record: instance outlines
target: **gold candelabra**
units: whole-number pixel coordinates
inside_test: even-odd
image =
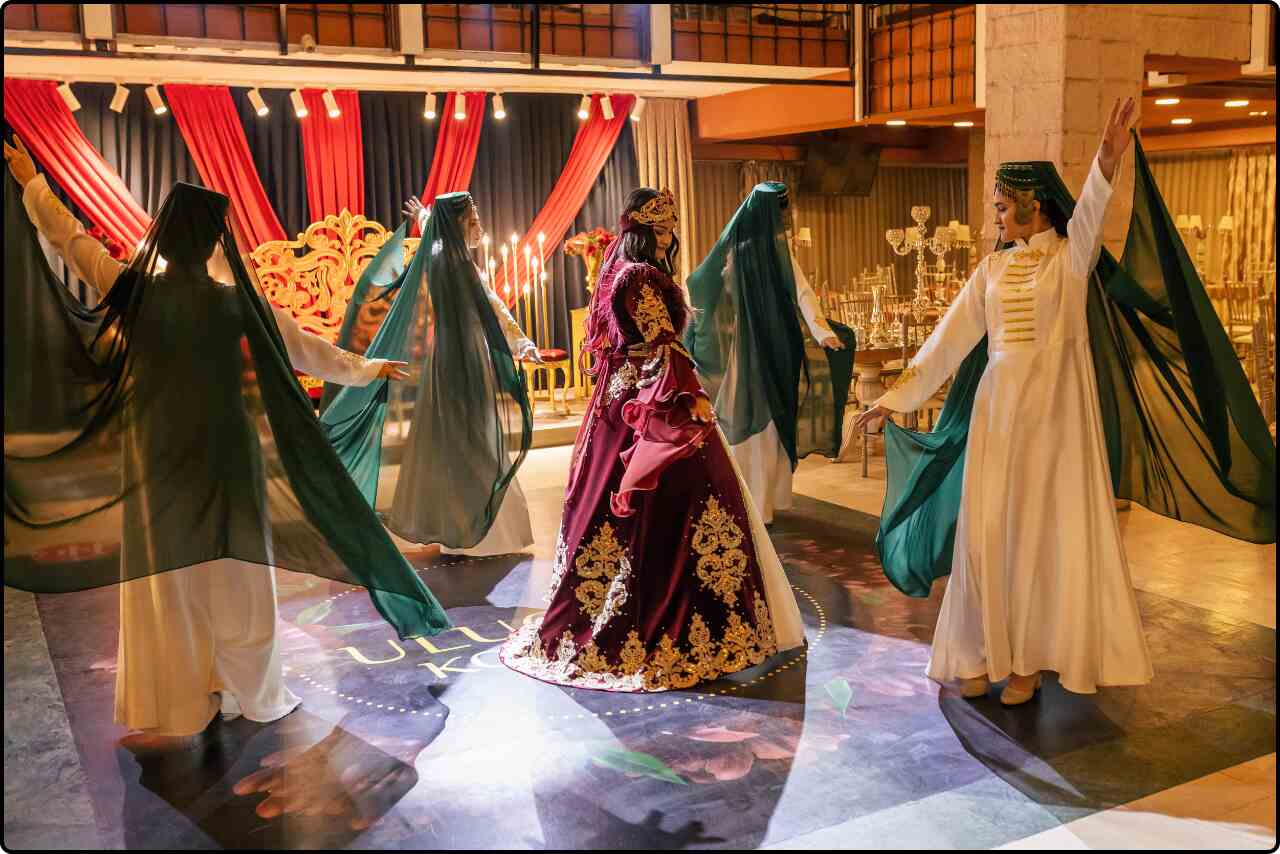
[[[914,250],[917,254],[915,295],[911,302],[910,309],[918,324],[922,322],[934,302],[929,296],[926,280],[927,276],[925,252],[932,252],[940,261],[953,245],[954,236],[948,227],[940,227],[936,229],[933,237],[926,237],[925,225],[932,212],[930,206],[912,206],[911,216],[917,225],[904,229],[889,229],[886,233],[886,238],[895,254],[906,257]]]

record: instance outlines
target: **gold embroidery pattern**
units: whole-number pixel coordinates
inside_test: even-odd
[[[737,596],[747,569],[747,556],[739,547],[745,538],[741,528],[723,508],[715,497],[711,496],[707,501],[706,507],[695,525],[691,540],[691,547],[699,556],[696,573],[703,587],[708,588],[728,606],[733,607],[737,601]]]
[[[604,522],[594,537],[586,546],[581,548],[574,562],[575,573],[585,580],[575,587],[575,596],[583,611],[599,621],[601,627],[616,614],[626,599],[625,582],[630,573],[630,564],[621,545],[618,541],[612,523]],[[607,589],[602,577],[612,579]]]
[[[633,318],[639,331],[646,342],[651,342],[665,333],[674,334],[675,331],[664,303],[649,284],[644,284],[641,288],[639,301],[634,311]]]
[[[739,613],[730,610],[723,638],[716,640],[701,615],[695,612],[691,618],[686,647],[665,634],[650,652],[634,630],[629,633],[616,663],[611,663],[590,640],[579,652],[568,629],[560,635],[553,658],[545,653],[539,635],[541,620],[527,622],[504,646],[501,655],[503,661],[520,672],[547,681],[579,687],[622,691],[653,692],[684,688],[759,664],[777,652],[776,638],[767,605],[757,592],[753,603],[755,626],[749,625]]]
[[[606,391],[605,406],[611,404],[628,391],[637,387],[637,383],[639,379],[639,374],[634,364],[629,360],[621,364],[611,377]]]
[[[917,368],[912,365],[908,365],[899,376],[893,386],[894,389],[904,387],[919,375]]]

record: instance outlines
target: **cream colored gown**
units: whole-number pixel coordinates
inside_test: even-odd
[[[1098,687],[1149,683],[1153,673],[1116,516],[1086,317],[1087,276],[1099,256],[1103,216],[1113,190],[1094,161],[1064,238],[1051,229],[984,259],[896,386],[876,402],[896,412],[913,412],[942,385],[984,335],[988,335],[989,361],[976,393],[969,431],[952,569],[935,633],[928,675],[938,680],[987,676],[992,680],[1056,670],[1065,689],[1090,694]]]
[[[115,706],[116,723],[158,735],[184,736],[201,732],[219,711],[266,723],[290,713],[301,701],[284,685],[276,635],[277,606],[274,569],[266,566],[226,558],[128,581],[120,585],[121,608]],[[23,204],[40,234],[57,250],[78,277],[105,295],[123,269],[52,194],[42,174],[31,180],[24,189]],[[367,360],[302,331],[286,311],[272,308],[293,367],[315,377],[340,384],[365,385],[374,380],[385,360]],[[141,545],[125,542],[121,561],[129,561],[129,549]]]

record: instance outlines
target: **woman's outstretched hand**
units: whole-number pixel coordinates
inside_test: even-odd
[[[869,428],[873,432],[878,430],[882,424],[883,420],[893,412],[886,407],[877,405],[872,407],[858,415],[854,421],[854,425],[857,429],[861,430]]]
[[[404,204],[402,211],[405,217],[416,223],[420,212],[424,207],[418,196],[411,196]]]
[[[1115,169],[1130,143],[1131,137],[1129,130],[1137,108],[1135,100],[1131,97],[1122,102],[1117,98],[1114,104],[1109,118],[1104,130],[1097,154],[1100,170],[1109,183],[1113,180]]]
[[[14,138],[15,146],[11,146],[7,143],[3,143],[3,156],[12,174],[21,187],[25,187],[28,182],[36,176],[37,172],[31,157],[20,139],[15,134]]]
[[[396,381],[403,381],[410,378],[408,371],[408,363],[403,361],[394,361],[388,360],[380,367],[378,377]]]

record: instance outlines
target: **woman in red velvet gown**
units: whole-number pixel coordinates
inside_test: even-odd
[[[499,656],[510,668],[545,681],[577,687],[622,691],[658,691],[684,688],[756,665],[778,652],[804,644],[803,628],[794,594],[725,442],[690,358],[680,342],[689,310],[682,290],[672,277],[677,206],[670,192],[643,188],[633,191],[619,223],[620,233],[602,264],[587,323],[587,346],[595,357],[597,384],[574,450],[546,612],[527,621],[504,645]]]

